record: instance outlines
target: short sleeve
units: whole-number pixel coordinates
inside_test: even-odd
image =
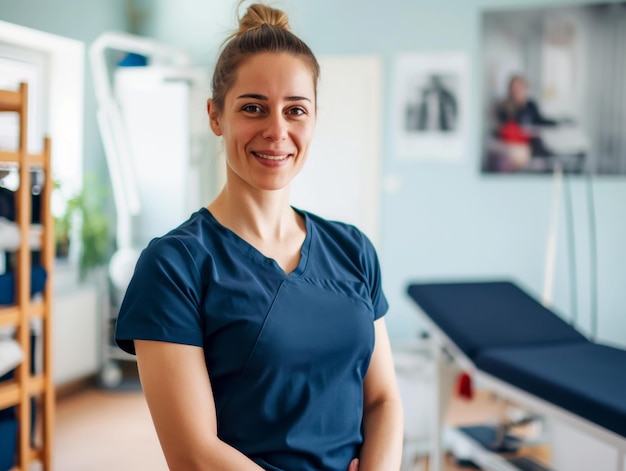
[[[168,236],[152,241],[139,257],[135,271],[122,302],[116,324],[115,340],[120,348],[131,354],[135,354],[134,340],[151,340],[199,346],[203,344],[202,326],[200,316],[201,283],[199,273],[194,261],[189,252],[180,240]]]
[[[377,254],[373,245],[366,235],[361,233],[363,240],[363,248],[362,252],[364,268],[370,293],[372,305],[374,309],[374,319],[377,320],[387,313],[389,306],[388,302],[382,288],[382,279],[381,270]]]

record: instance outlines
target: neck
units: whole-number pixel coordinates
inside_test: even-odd
[[[226,184],[220,193],[208,208],[214,216],[220,223],[241,235],[260,240],[271,240],[280,241],[293,230],[296,219],[296,215],[289,203],[289,188],[279,190],[267,191],[248,188],[246,191],[228,179]]]
[[[289,187],[278,190],[267,191],[252,187],[230,173],[226,185],[218,196],[208,207],[215,218],[224,226],[231,230],[254,247],[265,256],[272,259],[289,275],[299,264],[301,251],[306,235],[305,220],[289,206]]]

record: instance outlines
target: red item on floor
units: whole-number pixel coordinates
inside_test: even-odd
[[[462,398],[469,400],[473,398],[474,394],[472,385],[472,381],[470,375],[464,372],[459,374],[457,381],[457,395]]]

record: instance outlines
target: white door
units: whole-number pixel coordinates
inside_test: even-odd
[[[318,93],[318,116],[314,139],[306,165],[292,185],[292,205],[310,211],[326,218],[343,221],[356,225],[377,245],[379,241],[379,217],[381,142],[381,61],[375,56],[323,56],[318,58],[321,68],[321,75]]]

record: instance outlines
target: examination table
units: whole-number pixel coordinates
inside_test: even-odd
[[[615,471],[625,471],[626,439],[626,350],[594,342],[512,282],[507,281],[415,283],[408,286],[408,295],[419,307],[431,327],[438,362],[439,380],[437,385],[439,398],[439,413],[434,430],[432,463],[437,470],[441,465],[441,436],[445,405],[445,396],[450,393],[450,380],[446,388],[443,374],[446,363],[456,363],[460,371],[465,371],[490,389],[540,414],[551,417],[609,444],[616,449]],[[492,468],[506,470],[522,469],[503,462]]]

